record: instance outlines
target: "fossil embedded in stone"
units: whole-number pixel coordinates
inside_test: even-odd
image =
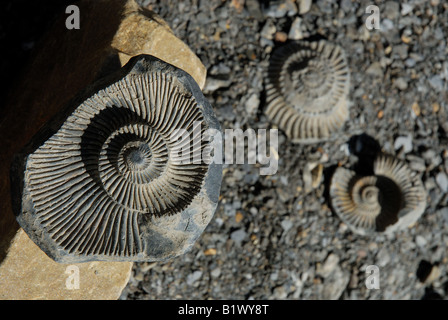
[[[380,155],[374,161],[373,175],[361,176],[350,170],[341,167],[337,168],[331,180],[330,191],[331,205],[337,214],[354,232],[364,235],[379,232],[388,233],[405,228],[413,224],[423,213],[426,207],[426,193],[421,181],[408,167],[404,162],[390,156]]]
[[[79,103],[69,108],[67,116],[48,125],[16,159],[12,169],[13,197],[18,222],[37,245],[56,261],[66,263],[96,260],[123,261],[152,261],[163,260],[182,254],[190,248],[208,224],[216,208],[221,180],[221,167],[214,163],[207,164],[204,160],[194,161],[175,161],[171,156],[182,149],[182,160],[193,159],[193,154],[201,154],[215,142],[202,139],[202,133],[209,129],[221,130],[211,108],[193,79],[185,72],[156,58],[144,55],[133,58],[112,80],[102,80],[94,91]],[[173,132],[183,129],[192,140],[173,139]]]
[[[268,74],[266,87],[267,95],[267,108],[266,113],[269,118],[282,129],[293,142],[310,143],[325,140],[341,128],[349,116],[347,99],[349,90],[350,76],[344,52],[340,47],[323,40],[316,42],[299,41],[291,43],[281,48],[274,53],[271,59]]]

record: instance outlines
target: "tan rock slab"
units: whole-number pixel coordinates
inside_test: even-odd
[[[21,228],[16,235],[10,248],[10,252],[16,254],[9,254],[2,263],[0,270],[0,300],[30,300],[43,299],[48,300],[73,299],[77,300],[82,299],[103,300],[118,299],[124,287],[128,283],[132,267],[132,263],[104,262],[95,262],[75,264],[59,264],[53,261],[30,240]]]

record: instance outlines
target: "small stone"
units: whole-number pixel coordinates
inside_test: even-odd
[[[439,267],[435,265],[432,268],[430,273],[425,282],[426,283],[432,283],[437,280],[440,276],[441,275],[441,271]]]
[[[187,276],[187,280],[186,280],[188,285],[192,285],[198,280],[202,277],[203,272],[199,270],[197,270]]]
[[[312,4],[312,0],[300,0],[299,5],[299,12],[300,14],[304,14],[308,12],[310,9]]]
[[[354,270],[351,275],[348,287],[351,289],[356,289],[358,285],[359,279],[359,278],[356,272]]]
[[[379,62],[374,62],[367,68],[366,73],[368,75],[370,75],[376,77],[383,77],[383,73],[381,65]]]
[[[437,102],[436,102],[432,104],[432,107],[433,113],[438,113],[440,109],[440,104]]]
[[[406,90],[408,88],[408,84],[406,80],[402,77],[400,77],[396,79],[394,83],[397,87],[399,89],[402,91]]]
[[[439,187],[442,191],[443,192],[448,192],[448,179],[447,175],[443,172],[439,172],[436,176],[436,181]]]
[[[244,2],[246,1],[242,0],[231,0],[230,7],[231,7],[235,8],[237,12],[241,13],[244,7]]]
[[[281,222],[282,229],[283,228],[285,233],[286,233],[293,227],[293,223],[289,220],[286,219]]]
[[[278,300],[284,299],[286,298],[288,294],[283,286],[277,286],[279,287],[275,287],[273,291],[273,295],[275,299],[280,299]]]
[[[142,273],[146,273],[147,272],[155,266],[158,264],[155,262],[145,262],[140,265],[140,270]]]
[[[338,300],[341,296],[347,287],[350,281],[350,277],[349,273],[345,272],[338,266],[329,278],[325,279],[323,292],[322,295],[322,299],[327,300]]]
[[[259,106],[260,102],[259,97],[257,93],[253,93],[246,102],[246,105],[245,105],[247,113],[250,115],[253,115],[257,113]]]
[[[398,149],[403,148],[403,152],[406,153],[408,153],[412,151],[413,150],[412,137],[413,136],[410,135],[406,136],[401,136],[395,139],[394,148],[396,150],[400,150]]]
[[[409,58],[405,60],[405,64],[408,68],[412,68],[415,67],[416,63],[416,62],[413,58]]]
[[[390,258],[391,259],[387,249],[383,247],[378,253],[376,257],[378,266],[383,267],[384,267],[390,262]]]
[[[385,5],[385,15],[388,19],[392,19],[392,20],[398,17],[399,15],[399,3],[395,1],[387,1]]]
[[[221,88],[224,88],[230,86],[231,82],[230,80],[225,80],[211,77],[207,77],[204,89],[205,94],[206,93],[212,93]]]
[[[214,278],[218,278],[221,274],[221,270],[219,267],[214,269],[211,272],[211,276]]]
[[[402,44],[394,46],[393,50],[393,54],[396,56],[394,57],[398,56],[401,60],[405,60],[408,56],[408,54],[409,46],[405,44]]]
[[[204,255],[209,256],[211,256],[216,255],[217,251],[215,248],[210,248],[204,251]]]
[[[417,246],[421,247],[419,248],[424,248],[426,246],[427,242],[425,238],[423,236],[419,235],[416,238],[416,242]]]
[[[311,187],[314,189],[318,188],[322,180],[323,172],[323,165],[319,163],[312,169],[311,168],[311,172],[312,182]]]
[[[382,19],[381,23],[380,24],[380,29],[382,32],[386,32],[390,30],[394,29],[394,23],[389,19]]]
[[[403,34],[401,38],[401,39],[404,43],[409,44],[412,40],[413,39]]]
[[[440,276],[441,275],[441,271],[439,267],[425,260],[421,260],[418,267],[417,272],[417,277],[420,281],[421,282],[426,284],[430,284],[437,280]]]
[[[428,80],[432,88],[438,91],[442,91],[443,89],[443,81],[439,75],[435,75],[431,77],[430,76],[429,80]]]
[[[401,10],[401,15],[404,16],[408,14],[413,11],[413,5],[406,3],[402,3],[401,6],[402,7]]]
[[[417,117],[420,116],[421,110],[419,104],[416,102],[415,101],[411,107],[414,113]]]
[[[324,263],[321,267],[316,270],[316,273],[324,278],[328,277],[335,269],[337,267],[340,260],[338,256],[336,254],[330,253],[332,254],[329,254]]]
[[[274,38],[275,41],[280,42],[284,42],[288,39],[288,35],[284,32],[276,32]]]
[[[138,272],[134,277],[135,280],[140,282],[141,281],[145,280],[144,279],[144,274],[142,272]]]
[[[445,207],[438,211],[438,212],[442,217],[445,222],[446,225],[448,225],[448,207]]]
[[[235,216],[235,220],[237,224],[238,223],[242,221],[244,217],[242,213],[238,211]]]
[[[272,40],[276,31],[276,28],[274,24],[271,20],[268,20],[263,27],[260,34],[261,34],[262,37],[269,40]]]
[[[302,18],[298,17],[296,17],[292,24],[288,34],[288,38],[292,40],[299,40],[303,38],[303,35],[301,30]]]
[[[371,251],[376,251],[378,248],[378,246],[376,242],[371,242],[370,244],[369,242],[368,249]]]
[[[414,156],[410,156],[410,154],[407,158],[409,162],[409,166],[411,170],[420,172],[424,172],[426,169],[426,167],[424,159]]]
[[[239,229],[237,230],[232,232],[231,234],[231,238],[233,241],[239,245],[241,245],[242,241],[246,238],[247,234],[244,229]]]

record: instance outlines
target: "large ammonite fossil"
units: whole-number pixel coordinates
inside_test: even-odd
[[[332,178],[329,191],[332,207],[337,214],[354,232],[362,235],[382,233],[389,233],[406,228],[414,223],[423,213],[426,207],[426,193],[420,178],[412,172],[405,163],[391,156],[385,155],[378,155],[374,162],[373,175],[365,176],[358,175],[353,171],[341,167],[337,168]]]
[[[115,75],[94,85],[94,89],[65,113],[60,121],[56,119],[37,135],[21,155],[17,156],[12,168],[13,207],[18,221],[33,241],[54,260],[65,263],[99,260],[116,261],[157,261],[175,257],[189,250],[210,221],[217,206],[222,174],[221,165],[202,159],[206,149],[222,148],[218,139],[204,139],[205,130],[220,132],[220,127],[209,104],[205,99],[195,81],[187,73],[152,56],[143,55],[134,58]]]
[[[349,116],[347,98],[349,90],[350,77],[344,52],[337,46],[326,41],[322,40],[317,42],[309,42],[303,41],[293,42],[281,48],[274,53],[271,59],[266,83],[267,105],[266,115],[282,129],[293,142],[306,143],[312,143],[322,141],[328,138],[335,132],[341,128]]]

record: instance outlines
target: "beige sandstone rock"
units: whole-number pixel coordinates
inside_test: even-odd
[[[58,264],[52,260],[31,241],[22,229],[15,236],[10,249],[10,253],[2,263],[0,269],[0,299],[44,299],[48,300],[65,299],[93,299],[97,300],[112,299],[117,299],[128,282],[133,263],[105,262],[95,262],[76,264]]]
[[[119,52],[120,63],[124,64],[133,56],[143,53],[151,54],[185,71],[191,75],[202,90],[205,84],[206,70],[196,55],[192,53],[188,46],[175,36],[167,24],[159,17],[151,11],[139,8],[137,4],[133,1],[129,1],[126,7],[125,17],[121,23],[117,33],[114,38],[111,46]]]
[[[125,64],[132,56],[140,54],[151,54],[188,72],[202,89],[205,82],[206,70],[198,58],[182,41],[175,37],[171,30],[163,20],[151,11],[139,8],[134,0],[87,0],[77,3],[81,16],[81,28],[77,30],[68,30],[65,26],[66,15],[62,15],[39,45],[32,60],[23,74],[22,81],[11,93],[7,102],[4,118],[0,120],[0,147],[2,151],[0,155],[0,299],[117,299],[129,279],[133,263],[95,262],[70,265],[56,263],[48,257],[33,243],[15,221],[12,211],[9,178],[9,169],[13,155],[19,151],[45,123],[61,110],[77,94],[99,77]],[[75,274],[71,274],[69,270],[79,270],[79,289],[73,288]]]

